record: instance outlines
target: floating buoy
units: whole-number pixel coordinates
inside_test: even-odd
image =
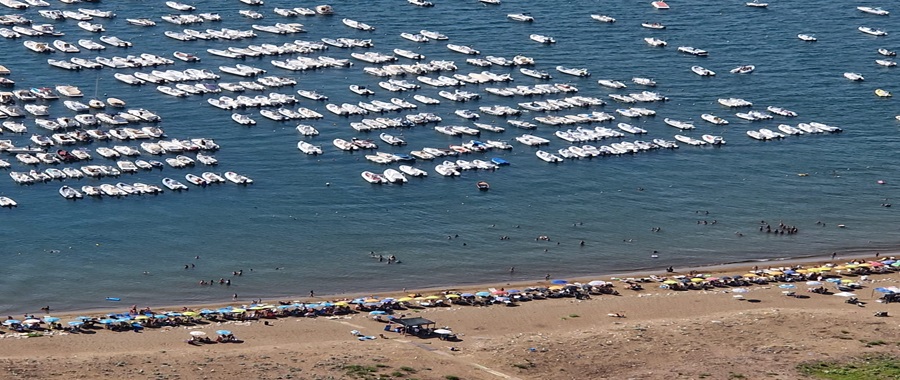
[[[837,227],[840,228],[844,228],[847,227],[843,224],[838,224]]]
[[[884,184],[887,183],[883,180],[879,180],[878,179],[877,184]]]
[[[798,173],[798,176],[802,177],[806,177],[810,175],[807,173]]]

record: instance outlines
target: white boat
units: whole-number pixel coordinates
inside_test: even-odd
[[[103,42],[115,47],[128,47],[132,46],[132,42],[124,40],[115,36],[101,36],[99,39]]]
[[[681,46],[676,49],[680,52],[692,55],[704,57],[708,56],[708,52],[702,49],[696,48],[689,46]]]
[[[55,40],[52,45],[59,51],[63,53],[77,53],[81,50],[75,45],[69,43],[62,40]]]
[[[667,44],[667,42],[663,40],[656,38],[651,37],[647,37],[643,40],[648,44],[655,47],[665,47]]]
[[[605,87],[616,89],[622,89],[627,87],[623,82],[614,80],[604,79],[600,79],[602,80],[598,80],[598,84]]]
[[[17,206],[17,202],[15,201],[11,198],[4,196],[0,196],[0,207],[11,208],[12,208]]]
[[[754,65],[742,65],[735,68],[731,70],[730,69],[730,73],[739,74],[747,74],[752,72],[756,69]]]
[[[103,50],[107,48],[103,45],[98,43],[90,39],[81,39],[77,41],[78,45],[86,49],[91,50]]]
[[[857,9],[865,13],[867,13],[877,15],[881,15],[885,16],[890,14],[890,12],[879,7],[862,6],[858,6]]]
[[[406,141],[398,137],[385,133],[381,133],[379,136],[380,139],[386,143],[397,146],[404,145],[406,144]]]
[[[651,87],[657,86],[657,82],[649,78],[639,77],[632,77],[632,82],[636,84]]]
[[[886,60],[878,59],[879,60],[875,60],[876,64],[886,67],[892,67],[897,65],[898,64],[894,61],[890,60]]]
[[[861,26],[857,28],[859,29],[858,30],[863,33],[875,36],[886,36],[888,33],[882,30],[869,27]]]
[[[657,9],[664,10],[670,9],[670,7],[666,2],[661,0],[657,0],[657,1],[650,2],[652,6]]]
[[[404,174],[397,170],[392,168],[388,168],[383,172],[383,176],[386,182],[393,183],[405,183],[409,181]]]
[[[405,174],[412,177],[424,177],[429,174],[424,170],[407,165],[400,165],[399,168],[400,171]]]
[[[683,130],[687,130],[694,129],[695,127],[692,123],[688,122],[680,121],[669,118],[665,118],[664,121],[667,125]]]
[[[799,34],[796,36],[800,39],[804,41],[811,42],[816,42],[817,40],[817,38],[811,35],[805,34]]]
[[[463,45],[451,44],[447,44],[447,47],[449,50],[464,54],[471,55],[477,55],[481,53],[479,51],[469,46]]]
[[[101,24],[93,24],[87,21],[81,21],[77,23],[78,27],[89,32],[93,32],[96,33],[100,32],[104,32],[105,30],[104,26]]]
[[[438,32],[425,30],[420,30],[420,34],[425,37],[429,39],[436,40],[446,40],[450,38],[446,35]]]
[[[590,17],[595,20],[601,22],[609,23],[613,23],[617,20],[616,19],[607,15],[593,14]]]
[[[523,22],[533,22],[535,18],[528,14],[522,13],[513,13],[511,14],[507,14],[507,18],[511,20]]]
[[[538,158],[546,162],[551,163],[555,163],[562,162],[563,158],[560,157],[549,152],[541,150],[537,150],[535,154]]]
[[[435,4],[431,2],[426,0],[407,0],[410,4],[421,7],[433,7],[434,5]]]
[[[766,8],[768,7],[768,3],[763,3],[756,1],[758,0],[753,0],[755,1],[745,3],[746,6],[751,7],[762,8]]]
[[[367,24],[347,18],[343,18],[345,19],[342,19],[342,23],[347,26],[352,28],[364,31],[371,31],[375,30],[375,28]]]
[[[864,78],[861,74],[857,73],[850,72],[846,72],[842,75],[846,78],[852,81],[862,81],[865,79]]]
[[[232,120],[242,125],[255,125],[256,121],[252,119],[249,115],[233,113],[231,117],[232,117]]]
[[[650,29],[664,29],[667,27],[666,26],[658,22],[643,22],[641,25],[642,27]]]
[[[356,85],[350,85],[349,87],[350,91],[351,91],[359,95],[367,96],[370,95],[374,95],[374,91],[364,86]]]
[[[805,133],[800,129],[786,124],[785,124],[779,124],[777,128],[782,132],[788,135],[801,135]]]
[[[370,171],[363,171],[361,174],[362,178],[366,181],[372,184],[380,184],[386,182],[386,179],[380,174],[374,173]]]
[[[302,152],[309,155],[318,155],[323,153],[323,152],[320,146],[317,146],[305,141],[299,141],[297,145],[298,149]]]
[[[196,9],[194,6],[174,1],[167,1],[166,0],[165,5],[170,8],[181,11],[192,11]]]
[[[556,70],[562,73],[574,76],[581,77],[587,77],[591,75],[589,71],[585,68],[570,68],[562,66],[556,66]]]
[[[767,109],[768,111],[781,116],[790,117],[796,117],[799,115],[795,112],[784,108],[772,106],[768,106]]]
[[[163,185],[173,191],[187,190],[188,188],[187,186],[180,182],[171,178],[166,177],[168,178],[163,178],[162,181]]]
[[[49,53],[55,51],[50,45],[46,43],[28,40],[23,43],[26,48],[35,52],[40,53]]]
[[[702,76],[713,76],[716,74],[713,71],[700,66],[692,66],[691,69],[695,74]]]
[[[706,113],[701,115],[701,119],[710,123],[718,125],[726,125],[730,122],[720,117],[710,114],[706,114]]]
[[[519,69],[520,72],[525,75],[531,77],[539,79],[552,79],[551,75],[545,71],[540,71],[522,67],[524,68]]]
[[[689,145],[696,146],[701,146],[706,144],[706,142],[702,140],[692,138],[692,137],[687,136],[678,134],[674,136],[675,140]]]
[[[543,44],[551,44],[556,43],[556,41],[553,37],[537,34],[532,34],[528,37],[532,40]]]
[[[705,134],[701,136],[703,140],[707,143],[711,145],[722,145],[726,144],[726,142],[722,136],[718,136],[709,134]]]
[[[187,62],[199,62],[200,58],[194,54],[177,51],[176,50],[173,54],[174,57],[180,60]]]
[[[879,48],[878,51],[878,53],[884,56],[888,56],[890,57],[895,56],[897,55],[895,51],[892,51],[888,49],[883,48]]]
[[[728,107],[749,107],[753,105],[752,102],[743,99],[737,98],[719,98],[717,101],[719,104]]]
[[[253,183],[253,180],[245,176],[231,171],[229,171],[224,173],[225,178],[230,181],[236,184],[242,184],[244,185]]]

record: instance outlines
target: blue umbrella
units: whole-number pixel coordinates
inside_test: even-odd
[[[75,319],[83,321],[87,321],[92,319],[91,317],[83,316],[79,316],[75,318]]]
[[[365,298],[358,298],[349,302],[349,303],[354,304],[360,304],[364,303]]]
[[[487,297],[491,295],[489,292],[483,291],[482,292],[478,292],[474,294],[477,296],[484,297]]]
[[[560,279],[556,279],[551,281],[551,284],[562,285],[566,284],[569,282],[566,280]]]
[[[131,319],[129,318],[120,318],[116,319],[116,322],[131,322]]]
[[[217,329],[216,334],[223,335],[231,335],[232,333],[231,331],[227,330],[218,330]]]
[[[295,306],[291,305],[279,305],[277,308],[282,310],[287,309]]]
[[[103,319],[100,319],[98,322],[102,324],[107,325],[111,324],[115,322],[115,320],[107,318]]]
[[[792,289],[796,288],[796,286],[792,284],[780,284],[782,285],[777,286],[782,289]]]
[[[200,314],[212,314],[216,313],[216,311],[209,309],[202,309],[200,312]]]
[[[881,287],[873,289],[878,292],[883,293],[889,294],[894,293],[892,290],[886,288]]]
[[[505,302],[511,300],[507,297],[495,297],[495,300],[502,302]]]
[[[232,308],[231,307],[228,307],[224,308],[220,308],[216,311],[219,313],[227,313],[231,312]]]
[[[168,312],[170,313],[166,313],[166,315],[174,317],[183,316],[183,314],[175,312]]]
[[[837,278],[829,278],[825,280],[828,282],[835,283],[841,283],[841,279]]]
[[[386,298],[381,301],[383,302],[392,302],[396,300],[393,298]]]
[[[885,265],[890,265],[896,262],[896,260],[887,260],[880,262]]]
[[[166,315],[160,314],[156,314],[158,315],[154,315],[153,318],[160,319],[165,319],[169,317]]]
[[[516,293],[520,293],[521,291],[517,289],[511,289],[507,291],[508,293],[512,294]]]
[[[325,302],[321,303],[321,306],[326,307],[330,307],[334,306],[334,304],[330,302]]]
[[[388,314],[384,311],[380,310],[370,311],[369,315],[383,315]]]
[[[5,325],[20,324],[21,322],[20,320],[10,319],[5,321],[4,320],[3,325]]]
[[[474,297],[475,295],[471,293],[463,293],[459,296],[464,297]]]
[[[43,320],[48,323],[52,323],[57,322],[61,319],[60,318],[54,317],[44,317]]]
[[[73,326],[80,326],[84,324],[82,321],[70,321],[69,320],[68,325]]]

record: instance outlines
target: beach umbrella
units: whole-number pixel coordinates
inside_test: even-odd
[[[810,273],[809,272],[809,270],[805,269],[798,269],[794,271],[797,273],[802,274]]]
[[[369,312],[369,315],[383,315],[388,314],[384,311],[380,310],[377,310]]]
[[[3,322],[3,325],[7,325],[20,324],[21,322],[20,320],[10,319]]]
[[[814,286],[818,286],[823,284],[822,283],[818,281],[808,281],[807,280],[806,285]]]
[[[551,290],[562,290],[564,287],[560,285],[553,285],[546,289]]]
[[[232,333],[231,331],[227,330],[218,330],[217,329],[216,334],[223,335],[231,335]]]
[[[507,293],[512,294],[521,293],[521,291],[517,289],[511,289],[507,291]]]
[[[483,297],[489,297],[491,295],[490,293],[485,291],[483,291],[475,293],[476,296]]]
[[[166,315],[172,317],[178,317],[183,315],[182,313],[174,312],[167,312]]]
[[[424,298],[427,300],[436,300],[442,298],[439,296],[435,295],[431,295]]]
[[[462,293],[461,296],[464,297],[474,297],[474,294],[470,293]]]
[[[745,293],[749,292],[749,289],[745,288],[736,288],[731,291],[734,293]]]
[[[853,282],[853,280],[847,279],[842,279],[841,282],[843,284],[848,284]]]
[[[236,308],[232,309],[228,312],[237,313],[242,313],[246,312],[246,309],[239,308]]]
[[[556,279],[549,282],[552,284],[559,285],[563,285],[568,283],[568,281],[566,280],[560,279]]]
[[[215,314],[216,312],[216,311],[209,309],[202,309],[200,312],[200,314]]]
[[[60,321],[60,318],[48,316],[46,316],[42,319],[46,322],[49,323],[54,323]]]
[[[153,318],[160,319],[167,319],[168,317],[167,315],[161,314],[156,314],[158,315],[154,315]]]
[[[891,265],[898,261],[895,260],[887,260],[880,262],[885,265]]]
[[[71,326],[80,326],[84,324],[82,321],[70,321],[66,323]]]
[[[662,282],[664,283],[662,284],[671,285],[678,284],[679,282],[680,281],[672,280],[666,280]]]
[[[497,295],[504,295],[508,294],[508,292],[500,290],[496,290],[492,292],[492,294]]]
[[[42,322],[38,319],[31,318],[23,321],[22,323],[26,325],[40,324]]]
[[[358,298],[351,301],[350,302],[350,303],[355,304],[361,304],[365,302],[364,299],[365,298]]]
[[[782,285],[777,286],[782,289],[792,289],[796,288],[796,286],[792,284],[780,284]]]
[[[588,282],[588,285],[595,286],[601,286],[606,284],[606,282],[604,281],[596,280]]]
[[[189,334],[196,337],[205,336],[206,334],[205,332],[201,331],[191,331]]]
[[[122,317],[124,318],[119,318],[114,321],[118,322],[123,323],[131,322],[131,318],[129,317]]]
[[[248,310],[256,311],[261,310],[267,309],[267,307],[263,306],[251,306],[253,307],[249,307]]]
[[[829,278],[825,280],[827,281],[825,282],[836,283],[840,283],[841,281],[841,279],[837,278]]]
[[[375,298],[368,298],[363,301],[366,303],[375,303],[382,302],[379,299]]]
[[[702,278],[700,278],[694,277],[696,278],[691,278],[690,281],[696,283],[704,282],[706,280]]]
[[[757,277],[758,275],[754,273],[746,273],[748,274],[744,274],[743,277]]]
[[[399,302],[408,302],[413,300],[413,298],[409,297],[403,297],[396,300]]]
[[[783,272],[779,271],[771,271],[767,272],[767,274],[775,276],[781,275],[785,274]]]
[[[107,325],[114,323],[115,323],[115,320],[107,318],[103,318],[105,319],[100,319],[98,322],[102,324]]]
[[[435,332],[433,333],[444,335],[452,334],[452,331],[448,329],[437,329],[433,331]]]
[[[495,300],[501,302],[506,302],[510,300],[508,297],[495,297]]]
[[[709,281],[717,281],[720,279],[717,277],[707,277],[706,280]]]
[[[894,293],[894,291],[893,290],[881,287],[877,288],[874,289],[874,290],[881,293],[885,293],[887,294]]]
[[[277,309],[282,310],[294,307],[293,305],[281,305],[277,306]]]
[[[188,316],[193,317],[193,316],[197,316],[200,314],[197,312],[192,311],[189,311],[182,313],[184,316]]]
[[[886,265],[880,262],[874,261],[867,263],[872,267],[880,267]]]
[[[382,302],[391,302],[395,301],[395,299],[390,297],[386,298],[385,298],[380,301]]]
[[[136,320],[145,320],[149,319],[149,317],[145,315],[140,315],[133,318]]]
[[[349,303],[344,301],[339,301],[341,302],[337,302],[333,305],[338,306],[349,306]]]
[[[868,263],[862,263],[857,265],[859,267],[871,267],[872,265]]]
[[[838,293],[835,293],[834,296],[845,297],[855,297],[856,295],[856,294],[848,292],[842,292]]]
[[[891,264],[889,264],[893,267],[900,267],[900,261],[897,261]]]
[[[325,301],[327,302],[322,302],[320,305],[323,307],[331,307],[335,306],[334,303],[329,302]]]
[[[83,321],[87,321],[93,319],[93,318],[85,316],[79,316],[75,318],[75,319]]]
[[[449,298],[460,298],[461,296],[457,294],[448,294],[444,297]]]
[[[226,307],[224,308],[220,308],[215,311],[218,313],[230,313],[233,309],[230,307]]]

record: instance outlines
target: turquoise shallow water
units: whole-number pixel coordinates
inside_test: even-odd
[[[878,47],[896,48],[897,19],[862,14],[853,4],[772,2],[769,9],[752,9],[741,3],[673,2],[669,11],[657,11],[646,2],[509,1],[490,7],[474,1],[438,1],[436,8],[416,8],[401,0],[333,3],[338,15],[288,20],[274,14],[272,8],[297,3],[271,0],[259,9],[267,17],[255,22],[237,15],[243,4],[233,1],[194,1],[199,11],[219,12],[225,20],[193,28],[248,28],[252,23],[301,22],[310,32],[282,37],[263,33],[253,40],[179,42],[162,36],[164,31],[184,29],[161,21],[153,29],[126,25],[124,18],[145,16],[157,19],[170,11],[160,3],[132,1],[80,5],[117,11],[118,18],[103,22],[108,33],[136,43],[130,50],[108,48],[102,56],[148,53],[170,56],[176,50],[196,52],[201,63],[176,63],[172,68],[214,68],[236,62],[207,54],[206,48],[338,37],[372,38],[375,52],[389,53],[394,47],[415,50],[432,59],[454,60],[462,73],[481,71],[439,43],[417,44],[401,39],[398,34],[426,29],[447,33],[452,43],[471,44],[485,55],[530,55],[558,81],[577,85],[581,95],[605,98],[610,91],[595,84],[598,78],[654,77],[669,102],[644,105],[659,115],[636,122],[654,138],[671,138],[677,131],[661,122],[666,117],[697,122],[693,135],[721,134],[729,143],[720,149],[694,147],[549,165],[534,157],[534,149],[517,143],[512,151],[491,153],[513,163],[497,172],[467,172],[453,179],[436,176],[431,162],[418,164],[432,174],[401,186],[372,186],[360,179],[360,171],[383,169],[357,154],[339,153],[329,142],[336,137],[376,137],[351,130],[349,120],[325,112],[323,103],[300,102],[327,115],[314,125],[322,135],[309,139],[327,150],[323,156],[309,157],[297,152],[295,123],[276,123],[257,116],[258,125],[249,129],[232,123],[227,112],[211,107],[199,96],[178,100],[158,93],[152,86],[130,87],[113,79],[114,70],[67,72],[46,66],[46,58],[23,49],[21,40],[0,40],[5,52],[0,63],[11,69],[18,88],[72,83],[88,95],[115,96],[160,114],[169,137],[211,137],[221,145],[219,171],[234,170],[256,179],[251,187],[223,185],[176,194],[67,202],[57,195],[58,182],[26,186],[0,180],[0,192],[19,201],[19,208],[0,212],[3,264],[0,268],[0,313],[32,310],[49,303],[56,309],[107,306],[104,297],[119,297],[127,304],[164,304],[229,300],[234,292],[243,299],[301,294],[376,290],[541,278],[548,272],[558,277],[644,268],[658,268],[821,254],[835,251],[888,249],[897,245],[895,208],[879,207],[896,196],[897,100],[875,98],[875,87],[896,91],[897,69],[876,66]],[[364,74],[359,60],[352,68],[293,73],[270,66],[271,56],[241,62],[297,79],[299,84],[276,92],[316,89],[338,103],[361,101],[346,86],[360,83],[376,89],[375,100],[396,96],[376,86],[381,79]],[[747,138],[745,130],[815,120],[844,128],[844,134],[808,136],[763,143]],[[751,123],[738,119],[715,99],[734,96],[751,100],[759,111],[772,104],[798,111],[800,118]],[[471,84],[464,89],[482,92],[481,101],[419,107],[444,117],[444,124],[463,124],[453,110],[526,101],[496,97]],[[445,146],[463,141],[422,126],[402,131],[409,148],[380,147],[379,151],[404,152],[424,146]],[[164,176],[182,177],[188,171],[168,168],[124,177],[124,181],[157,183]],[[756,231],[761,220],[798,226],[798,235],[775,236]],[[71,43],[89,35],[70,21],[54,23]],[[589,68],[592,78],[563,77],[552,68],[558,65]],[[731,125],[717,128],[698,119],[706,111],[730,119]],[[690,57],[674,51],[681,44],[710,50],[709,58]],[[377,27],[369,33],[349,29],[340,23],[345,16]],[[550,135],[556,128],[541,126],[534,134],[550,138],[553,151],[568,144]],[[511,69],[494,67],[494,73],[512,72],[517,86],[540,83]],[[532,32],[554,36],[559,43],[545,47],[527,39]],[[506,13],[529,12],[538,20],[529,24],[507,21]],[[688,70],[695,63],[719,72],[715,78],[700,78]],[[891,35],[875,38],[856,31],[862,25],[886,29]],[[751,75],[730,75],[727,70],[748,62],[758,67]],[[403,264],[387,265],[369,257],[369,252],[397,256]],[[198,280],[232,278],[232,286],[197,286]],[[651,48],[641,40],[652,35],[669,41],[667,48]],[[610,14],[619,20],[612,25],[592,21],[590,13]],[[480,137],[511,140],[521,132],[513,129]],[[639,27],[642,21],[660,21],[669,27],[659,32]],[[846,70],[862,73],[867,80],[856,84],[841,77]],[[331,48],[324,55],[348,59],[351,51]],[[799,33],[815,34],[820,41],[806,44],[795,37]],[[478,192],[473,184],[482,179],[492,183],[490,192]],[[59,102],[50,105],[55,116],[69,113]],[[438,89],[425,87],[415,92],[436,98]],[[50,22],[30,10],[22,13],[37,22]],[[595,109],[612,113],[618,105],[611,103]],[[5,134],[2,138],[24,142],[28,137]],[[79,187],[100,180],[67,181]],[[53,3],[59,9],[76,9],[80,6]],[[537,235],[549,235],[551,242],[535,241]],[[483,114],[484,122],[503,121]]]

